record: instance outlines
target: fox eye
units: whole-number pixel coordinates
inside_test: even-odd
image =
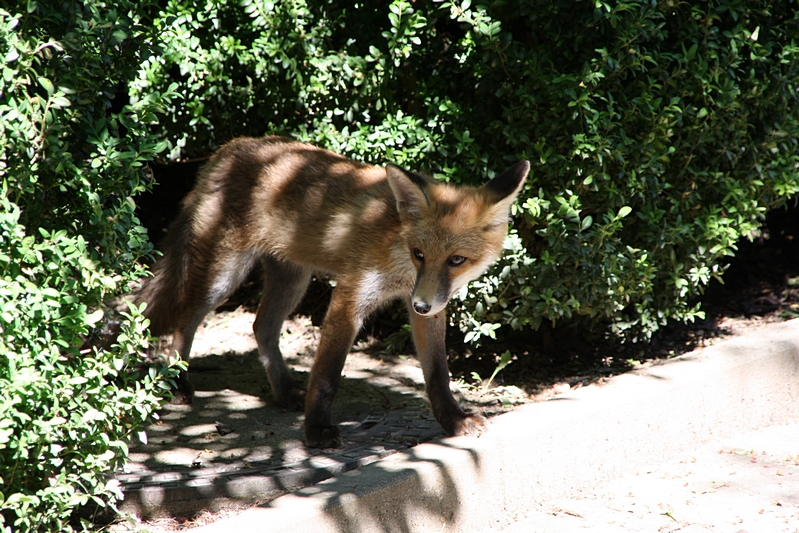
[[[448,258],[448,264],[451,266],[459,266],[466,262],[466,257],[458,255],[453,255]]]
[[[420,262],[424,261],[424,254],[417,248],[413,248],[412,253],[415,258]]]

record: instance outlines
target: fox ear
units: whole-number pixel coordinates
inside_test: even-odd
[[[526,160],[522,160],[510,168],[481,187],[484,192],[491,202],[498,203],[506,199],[509,206],[513,201],[520,190],[530,169],[530,163]]]
[[[491,222],[487,226],[487,228],[505,227],[508,221],[510,207],[521,189],[523,185],[530,168],[530,163],[524,159],[513,166],[481,187],[480,190],[492,205],[490,217]]]
[[[406,171],[392,164],[386,165],[386,173],[388,181],[397,203],[397,209],[401,216],[407,216],[418,217],[424,214],[429,203],[428,199],[425,192],[428,183],[421,175]]]

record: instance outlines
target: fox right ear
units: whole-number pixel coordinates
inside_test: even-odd
[[[491,210],[493,221],[487,226],[505,227],[508,221],[510,207],[523,186],[530,169],[530,162],[523,160],[511,167],[478,189],[484,194],[486,199],[492,206]]]
[[[429,204],[429,201],[425,193],[427,182],[423,177],[411,172],[406,171],[392,164],[386,165],[386,176],[397,203],[397,209],[401,216],[421,217],[424,214]]]

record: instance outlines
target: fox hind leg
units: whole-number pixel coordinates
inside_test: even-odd
[[[252,269],[254,259],[248,254],[231,254],[226,257],[222,256],[216,263],[191,270],[187,278],[187,295],[180,308],[180,313],[172,340],[172,347],[184,361],[189,361],[193,342],[196,332],[207,314],[223,303],[234,290],[238,288]],[[194,387],[189,379],[187,371],[182,371],[177,378],[177,388],[174,394],[174,403],[191,404],[194,396]]]
[[[294,380],[284,360],[279,347],[280,332],[283,322],[299,303],[305,293],[311,277],[311,271],[290,263],[280,261],[270,256],[264,256],[261,261],[263,269],[263,294],[253,327],[259,350],[260,359],[266,371],[275,400],[288,409],[301,410],[304,404],[305,392]]]
[[[192,314],[184,324],[179,324],[173,335],[172,342],[172,347],[183,360],[188,362],[194,337],[197,329],[206,315],[212,309],[198,309]],[[187,370],[183,370],[179,374],[176,380],[177,387],[173,392],[173,403],[182,404],[191,404],[193,400],[195,392],[194,386],[189,379]]]

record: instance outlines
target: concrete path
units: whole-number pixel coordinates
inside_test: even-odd
[[[613,378],[607,384],[569,391],[546,402],[528,405],[493,419],[488,433],[480,438],[445,438],[423,443],[199,529],[197,533],[235,532],[240,533],[482,532],[639,531],[799,532],[799,470],[799,429],[793,420],[799,415],[799,320],[764,327],[758,331],[655,366]]]
[[[501,529],[502,533],[546,533],[592,531],[615,533],[642,532],[729,533],[799,533],[799,422],[794,421],[740,434],[701,447],[693,452],[681,454],[681,458],[647,469],[636,475],[629,475],[568,497],[540,504],[513,523]]]

